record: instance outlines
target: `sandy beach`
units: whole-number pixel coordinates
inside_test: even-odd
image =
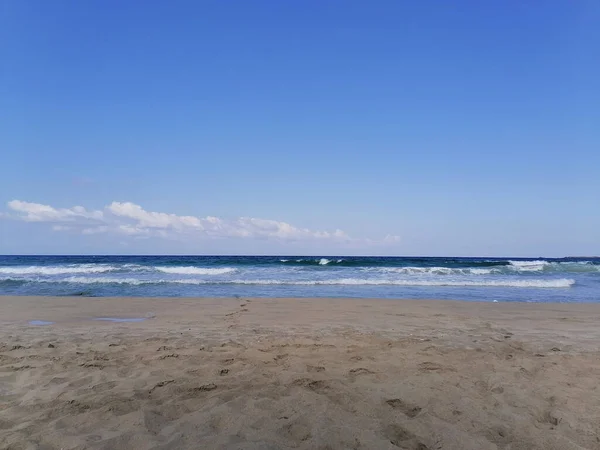
[[[524,449],[600,449],[600,304],[485,303],[425,300],[182,298],[0,297],[0,448],[5,449],[311,449]],[[96,319],[134,319],[130,323]]]

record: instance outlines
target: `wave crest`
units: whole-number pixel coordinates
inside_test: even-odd
[[[374,270],[378,272],[391,273],[396,273],[410,275],[486,275],[494,273],[498,269],[467,268],[432,267],[386,267],[382,268],[365,268],[364,271],[370,271]]]
[[[340,258],[341,259],[316,258],[301,258],[299,259],[279,259],[279,262],[284,264],[306,266],[316,266],[335,265],[354,266],[359,265],[358,263],[348,262],[344,259]]]
[[[26,266],[4,267],[0,267],[0,274],[15,275],[57,275],[83,273],[103,273],[118,270],[118,267],[109,265],[85,264],[83,265],[59,266]]]
[[[196,275],[219,275],[236,272],[238,270],[234,268],[204,268],[192,266],[174,267],[164,267],[158,266],[154,268],[161,272],[171,274]]]

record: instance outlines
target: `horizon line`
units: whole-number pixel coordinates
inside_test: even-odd
[[[63,254],[25,253],[23,254],[0,254],[0,257],[33,257],[37,256],[54,257],[293,257],[316,258],[321,257],[325,258],[329,257],[346,258],[461,258],[480,259],[484,258],[507,259],[600,259],[600,256],[571,255],[567,256],[508,256],[486,255],[470,256],[448,255],[351,255],[326,254],[115,254],[102,254],[98,253],[82,254]]]

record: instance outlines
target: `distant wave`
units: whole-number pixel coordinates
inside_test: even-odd
[[[550,263],[549,261],[543,260],[508,260],[509,264],[514,266],[525,267],[535,266],[542,265],[546,265]]]
[[[334,265],[357,266],[364,264],[357,261],[347,261],[341,258],[339,259],[317,258],[299,258],[295,259],[281,259],[278,261],[284,264],[297,265],[315,266]]]
[[[89,273],[102,273],[114,271],[119,269],[118,267],[109,265],[84,264],[86,265],[56,266],[30,266],[0,267],[0,274],[15,275],[57,275],[66,274]]]
[[[511,265],[486,268],[470,267],[472,268],[439,267],[397,267],[363,268],[362,271],[369,272],[395,273],[409,275],[498,275],[522,274],[542,272],[589,273],[600,272],[600,265],[596,265],[590,262],[550,262],[549,261],[515,261]]]
[[[575,284],[575,280],[569,279],[541,280],[512,280],[460,281],[448,280],[450,281],[436,280],[387,280],[346,278],[344,279],[297,281],[265,280],[235,280],[224,282],[234,284],[281,285],[378,285],[405,286],[440,286],[504,287],[537,288],[567,288]],[[186,283],[188,281],[194,282],[195,280],[178,280],[178,282]]]
[[[0,280],[6,282],[30,282],[53,283],[90,284],[148,285],[160,284],[225,285],[298,285],[302,286],[343,285],[403,286],[474,287],[504,287],[527,288],[567,288],[575,284],[574,280],[565,278],[548,280],[537,279],[517,280],[440,280],[404,279],[400,280],[380,279],[348,278],[324,280],[281,280],[241,279],[218,281],[214,281],[198,279],[152,280],[145,280],[133,278],[87,277],[69,277],[64,279],[53,281],[45,279],[16,279],[8,277]]]
[[[506,268],[515,272],[600,272],[600,266],[591,261],[569,261],[563,262],[539,260],[534,260],[532,261],[509,261],[510,265]]]
[[[173,274],[196,275],[219,275],[236,272],[238,270],[234,268],[204,268],[191,266],[179,267],[162,267],[158,266],[153,268],[157,269],[156,270],[164,273]]]
[[[404,267],[407,265],[418,267],[428,267],[431,263],[432,259],[428,258],[406,258],[398,259],[382,257],[341,257],[337,258],[333,257],[305,257],[299,258],[288,257],[276,259],[277,262],[284,265],[299,266],[325,266],[366,268],[370,267]],[[509,262],[506,260],[473,260],[450,258],[434,258],[440,267],[472,268],[485,267],[508,266]],[[398,266],[393,263],[397,262]]]
[[[362,270],[368,272],[373,271],[387,273],[394,273],[410,275],[486,275],[494,273],[495,269],[469,268],[430,267],[384,267],[382,268],[366,268]]]
[[[69,277],[59,281],[62,283],[85,284],[114,284],[133,285],[152,284],[154,283],[145,280],[133,278],[119,278],[97,277]],[[41,282],[51,282],[53,281],[42,280],[38,280]]]
[[[99,283],[106,284],[117,284],[132,285],[149,284],[150,282],[144,280],[133,278],[121,278],[99,277],[70,277],[58,279],[38,278],[4,277],[0,277],[0,283],[15,284],[34,283],[57,284],[71,283],[76,284],[95,284]]]
[[[339,264],[345,261],[342,259],[338,259],[334,261],[326,258],[321,258],[318,263],[319,265],[338,264]]]
[[[532,272],[543,271],[545,267],[550,265],[550,262],[544,260],[524,261],[512,261],[512,260],[508,262],[512,267],[519,271]]]

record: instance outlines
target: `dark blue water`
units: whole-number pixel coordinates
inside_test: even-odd
[[[290,297],[431,298],[497,301],[543,302],[600,302],[600,258],[538,259],[496,258],[368,257],[216,256],[0,256],[0,295],[148,296],[219,296]]]

